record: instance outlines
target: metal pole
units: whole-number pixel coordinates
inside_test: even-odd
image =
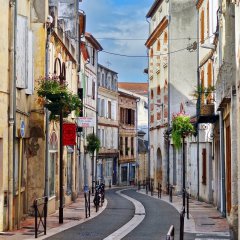
[[[63,223],[63,130],[62,132],[63,124],[63,118],[62,109],[61,107],[60,114],[60,158],[59,167],[60,169],[59,182],[60,180],[59,185],[60,198],[59,213],[59,223]]]
[[[185,137],[183,137],[182,140],[182,149],[183,153],[182,154],[183,157],[182,166],[183,164],[182,168],[182,172],[183,176],[182,185],[183,186],[182,189],[182,194],[183,202],[184,214],[185,212],[185,146],[184,141],[185,143]]]

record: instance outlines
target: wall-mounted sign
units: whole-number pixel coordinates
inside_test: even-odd
[[[20,134],[21,138],[23,138],[25,134],[25,124],[23,120],[21,120],[20,127]]]
[[[78,127],[86,128],[90,127],[94,127],[95,125],[95,121],[96,121],[95,117],[78,117],[77,119],[77,123]]]
[[[71,123],[64,123],[63,126],[63,143],[64,147],[66,145],[76,145],[76,125]]]

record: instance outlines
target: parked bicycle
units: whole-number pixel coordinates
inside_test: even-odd
[[[94,198],[93,201],[94,204],[96,208],[96,213],[98,210],[101,203],[101,207],[102,206],[104,201],[105,195],[105,185],[106,184],[102,183],[98,185],[96,185]]]

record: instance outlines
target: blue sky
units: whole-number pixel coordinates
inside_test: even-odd
[[[145,17],[153,2],[153,0],[83,0],[79,7],[86,13],[87,19],[87,27],[86,31],[91,33],[100,43],[105,51],[127,55],[141,56],[148,54],[144,44],[148,36],[148,24]],[[147,82],[147,75],[142,72],[147,66],[147,58],[132,58],[116,56],[101,52],[99,55],[99,63],[117,72],[118,72],[119,82]],[[118,40],[100,39],[102,38],[127,39],[145,39],[143,40]]]

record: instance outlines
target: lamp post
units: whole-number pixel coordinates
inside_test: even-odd
[[[59,223],[63,223],[63,110],[61,105],[60,107],[59,119],[60,125],[60,150],[59,169],[59,198],[60,202],[59,207]],[[66,73],[65,62],[61,63],[61,60],[58,58],[56,58],[54,64],[54,73],[56,76],[57,70],[57,62],[59,65],[59,75],[58,77],[60,81],[61,86],[62,85],[66,79]]]

